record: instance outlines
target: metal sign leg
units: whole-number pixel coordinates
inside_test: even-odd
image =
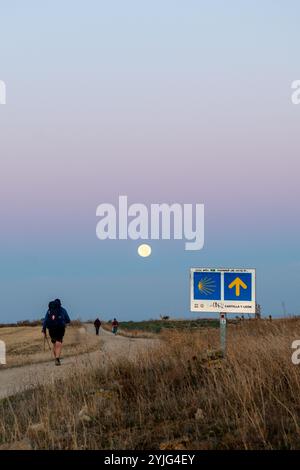
[[[226,353],[226,322],[227,324],[226,318],[226,314],[222,313],[220,313],[220,339],[221,349],[223,357],[225,357]]]

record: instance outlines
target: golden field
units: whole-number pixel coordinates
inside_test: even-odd
[[[152,352],[141,353],[133,360],[123,357],[105,367],[74,370],[72,376],[0,401],[0,444],[2,448],[59,449],[300,449],[300,368],[291,362],[292,351],[291,346],[292,340],[300,338],[300,321],[296,319],[271,321],[247,321],[228,327],[228,354],[223,360],[218,353],[219,329],[201,329],[191,332],[175,330],[159,333],[160,341]]]
[[[0,339],[6,343],[7,363],[7,367],[19,366],[36,363],[45,362],[51,360],[53,356],[46,341],[44,344],[44,337],[41,332],[42,326],[19,326],[17,327],[4,327],[0,328]],[[99,346],[99,339],[91,335],[86,335],[84,326],[76,325],[68,326],[64,340],[63,353],[64,357],[72,356],[96,350]],[[48,338],[50,346],[53,347],[49,338]]]

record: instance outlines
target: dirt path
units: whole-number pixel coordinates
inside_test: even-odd
[[[75,367],[88,368],[104,366],[121,357],[125,357],[134,360],[140,351],[144,351],[154,347],[158,340],[144,339],[134,339],[121,336],[115,336],[101,328],[99,336],[99,351],[96,351],[62,359],[62,367],[55,367],[54,361],[37,364],[27,365],[20,367],[8,368],[0,369],[0,399],[13,395],[21,391],[29,388],[33,388],[40,384],[48,383],[52,383],[55,379],[65,377],[73,371]],[[93,325],[87,324],[86,327],[87,334],[95,334]]]

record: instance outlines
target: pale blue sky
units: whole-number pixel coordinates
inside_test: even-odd
[[[291,105],[291,82],[300,78],[299,55],[299,2],[259,1],[98,1],[0,1],[0,79],[7,83],[7,105],[0,107],[0,206],[1,228],[0,262],[1,322],[42,316],[49,299],[60,296],[72,315],[86,318],[100,315],[106,318],[141,319],[166,315],[193,316],[189,311],[189,267],[198,266],[256,267],[258,298],[265,314],[280,314],[283,299],[289,313],[300,313],[298,290],[300,277],[299,236],[299,138],[300,106]],[[116,204],[119,194],[127,194],[131,203],[205,203],[205,248],[198,252],[185,252],[183,242],[154,242],[152,258],[143,260],[136,255],[137,242],[100,242],[95,235],[97,205],[104,201]]]

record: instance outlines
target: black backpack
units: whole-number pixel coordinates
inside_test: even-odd
[[[58,304],[54,301],[49,303],[49,309],[47,313],[47,326],[49,329],[65,325],[64,316],[60,306],[56,305]]]

